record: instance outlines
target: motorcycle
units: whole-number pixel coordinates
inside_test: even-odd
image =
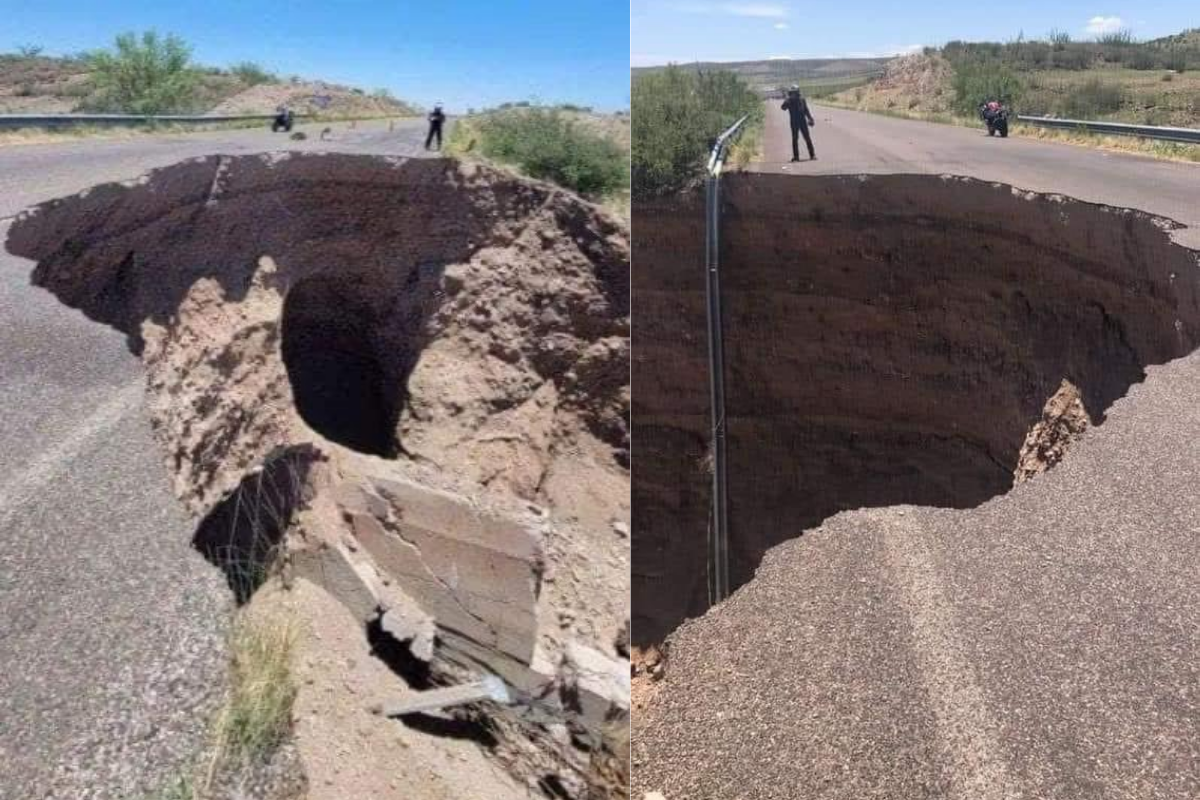
[[[998,132],[1002,139],[1008,137],[1008,110],[1002,106],[990,104],[980,105],[979,113],[981,120],[985,123],[989,136],[993,136]]]
[[[278,111],[273,119],[271,127],[272,132],[280,132],[278,131],[290,132],[293,126],[294,120],[293,112],[288,109],[282,109]]]

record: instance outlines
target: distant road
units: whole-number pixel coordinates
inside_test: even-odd
[[[811,105],[817,124],[812,131],[818,161],[792,163],[788,114],[780,110],[780,101],[767,101],[763,162],[752,164],[751,170],[794,174],[859,173],[912,173],[964,175],[1041,192],[1063,194],[1091,202],[1139,209],[1173,219],[1190,228],[1175,234],[1176,241],[1200,249],[1200,164],[1165,161],[1142,156],[1021,138],[989,138],[983,128],[969,128],[907,120],[817,105]],[[800,139],[801,159],[807,155]]]
[[[189,547],[194,524],[171,494],[165,454],[152,437],[143,402],[143,371],[120,334],[62,305],[47,292],[29,286],[31,263],[0,250],[0,602],[0,800],[141,797],[155,780],[175,773],[201,746],[207,710],[221,693],[225,662],[222,645],[229,599],[222,577]],[[319,142],[320,125],[303,127],[309,138],[301,142],[261,129],[0,147],[0,242],[6,237],[11,217],[27,206],[105,182],[135,178],[146,171],[190,157],[283,149],[423,155],[424,123],[414,119],[388,131],[386,123],[334,123],[334,141]]]

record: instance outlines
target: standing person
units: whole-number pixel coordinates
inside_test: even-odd
[[[780,108],[789,112],[790,117],[792,148],[793,153],[792,162],[799,162],[798,135],[802,134],[806,144],[810,160],[816,160],[815,152],[809,131],[809,126],[815,126],[815,121],[812,116],[806,101],[801,95],[799,85],[793,85],[789,91],[786,99]]]
[[[429,126],[429,130],[425,144],[425,149],[429,150],[435,135],[437,140],[437,149],[440,151],[442,147],[442,130],[445,117],[441,103],[437,103],[432,111],[428,116]]]

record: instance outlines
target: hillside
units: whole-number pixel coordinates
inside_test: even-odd
[[[241,77],[236,71],[208,67],[200,68],[197,90],[187,113],[258,114],[271,113],[280,104],[290,105],[297,113],[322,113],[329,116],[400,116],[418,113],[414,106],[384,94],[369,94],[358,88],[295,77],[285,80],[266,75],[266,83]],[[110,110],[98,106],[98,100],[87,61],[82,59],[0,53],[0,113],[51,114]]]
[[[830,98],[833,103],[862,110],[925,115],[954,112],[967,117],[985,95],[1002,95],[1018,113],[1184,127],[1200,127],[1200,29],[1140,43],[1120,35],[1096,41],[1075,42],[1061,34],[1042,40],[1007,42],[955,42],[891,62],[880,77],[863,86],[839,92]]]
[[[774,59],[734,62],[697,62],[678,66],[699,71],[729,71],[738,75],[762,96],[775,95],[781,88],[794,84],[800,84],[808,94],[817,96],[831,93],[862,84],[881,74],[890,58],[841,59]],[[632,68],[633,77],[663,70],[666,66]]]

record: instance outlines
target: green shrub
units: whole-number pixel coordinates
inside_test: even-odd
[[[268,71],[256,62],[250,61],[245,61],[235,64],[230,68],[230,72],[241,81],[250,86],[269,83],[276,83],[280,80],[276,75]]]
[[[114,50],[93,52],[89,57],[96,93],[88,105],[92,110],[145,114],[157,114],[192,110],[199,78],[198,71],[190,64],[191,50],[181,39],[173,35],[161,37],[153,30],[141,34],[127,33],[117,36]]]
[[[479,118],[471,124],[477,137],[476,148],[486,157],[514,165],[532,177],[548,180],[587,196],[601,197],[626,188],[629,178],[627,155],[617,144],[600,134],[588,130],[555,109],[518,105]]]
[[[1107,83],[1097,77],[1090,79],[1067,93],[1062,111],[1069,117],[1076,119],[1091,119],[1120,110],[1123,100],[1123,92],[1121,86]]]
[[[736,74],[721,71],[698,72],[673,67],[640,75],[633,81],[631,96],[632,126],[632,190],[635,197],[645,198],[664,194],[681,188],[697,176],[713,142],[720,133],[744,114],[750,114],[753,122],[762,120],[762,100]]]
[[[1019,102],[1023,89],[1022,83],[1012,71],[998,62],[980,62],[967,64],[956,70],[953,80],[955,95],[954,109],[961,114],[973,116],[981,103],[991,100],[997,100],[1009,107]]]

